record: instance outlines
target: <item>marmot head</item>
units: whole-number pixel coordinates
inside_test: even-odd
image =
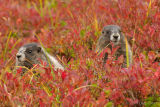
[[[96,51],[99,52],[106,47],[112,42],[114,45],[118,45],[122,43],[124,39],[124,37],[122,33],[121,32],[121,28],[117,25],[107,25],[109,26],[105,26],[102,31],[102,33],[99,39],[97,44]]]
[[[28,68],[30,68],[34,65],[33,64],[41,63],[39,61],[39,58],[43,58],[43,52],[41,46],[36,43],[28,43],[30,44],[26,44],[21,47],[16,55],[16,65],[20,66],[24,66]]]

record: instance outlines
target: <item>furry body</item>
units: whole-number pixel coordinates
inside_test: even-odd
[[[113,43],[115,48],[116,47],[118,46],[119,47],[115,54],[116,58],[117,58],[122,55],[124,56],[124,65],[125,67],[127,62],[126,59],[126,48],[127,46],[128,50],[127,54],[128,52],[129,64],[133,63],[132,62],[132,53],[130,45],[129,45],[127,40],[123,34],[122,35],[121,28],[119,26],[115,25],[107,25],[109,26],[105,26],[102,31],[102,35],[100,36],[97,44],[96,51],[100,52],[107,47],[111,49],[112,49],[111,43]],[[108,57],[108,55],[109,54],[105,53],[104,60],[104,64],[105,64]],[[127,45],[126,43],[127,41]]]

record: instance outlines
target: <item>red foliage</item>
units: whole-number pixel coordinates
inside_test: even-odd
[[[53,105],[66,107],[77,106],[112,106],[145,106],[152,102],[158,104],[158,99],[160,99],[160,72],[159,74],[160,68],[158,62],[155,62],[155,59],[158,60],[160,56],[159,52],[160,44],[160,37],[159,33],[160,27],[160,2],[157,0],[43,0],[0,0],[0,65],[0,106],[43,106],[53,106]],[[118,47],[113,50],[106,49],[104,52],[108,52],[110,56],[105,65],[106,69],[103,68],[102,63],[103,51],[99,56],[95,52],[96,42],[100,34],[102,27],[109,24],[116,24],[122,27],[123,32],[127,38],[133,38],[128,42],[132,44],[133,54],[133,64],[128,68],[121,68],[121,65],[124,59],[123,56],[119,57],[117,61],[112,57]],[[47,67],[45,62],[41,61],[41,65],[35,67],[36,75],[30,71],[26,72],[22,77],[20,74],[23,68],[15,69],[15,54],[20,46],[29,42],[41,42],[48,52],[57,54],[66,66],[66,70],[64,71],[59,70],[55,72],[54,67]],[[153,99],[149,101],[148,99]]]

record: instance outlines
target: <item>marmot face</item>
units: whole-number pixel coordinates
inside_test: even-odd
[[[109,26],[105,26],[102,31],[102,33],[98,41],[96,51],[100,52],[101,50],[108,46],[111,42],[115,45],[117,45],[121,44],[124,39],[123,33],[122,35],[121,32],[121,28],[119,26],[115,25],[107,25]]]
[[[42,58],[42,54],[43,55],[41,47],[37,44],[35,43],[29,43],[31,44],[27,44],[21,47],[16,55],[16,65],[28,67],[26,68],[30,68],[33,67],[33,64],[41,63],[39,62],[39,58]]]

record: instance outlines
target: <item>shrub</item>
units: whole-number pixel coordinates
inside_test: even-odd
[[[159,25],[160,21],[159,10],[159,6],[160,2],[157,0],[130,0],[126,1],[122,0],[65,0],[19,0],[15,1],[11,0],[0,0],[0,11],[1,9],[0,18],[0,75],[0,105],[3,106],[62,106],[66,107],[73,106],[105,106],[109,107],[114,106],[159,106],[160,82],[159,83],[160,75],[160,68],[158,63],[160,42],[159,37]],[[132,46],[133,54],[133,64],[128,68],[121,68],[121,64],[124,57],[120,57],[116,62],[112,57],[108,59],[104,69],[102,65],[102,54],[98,55],[95,52],[96,41],[101,33],[101,28],[109,24],[116,24],[122,27],[123,33],[125,34]],[[28,71],[24,76],[20,76],[21,69],[15,70],[15,55],[18,48],[24,43],[33,42],[38,42],[44,45],[49,53],[55,53],[66,66],[66,71],[54,71],[54,66],[52,69],[43,65],[43,63],[39,65],[35,65],[35,68]],[[36,70],[37,74],[31,73]]]

